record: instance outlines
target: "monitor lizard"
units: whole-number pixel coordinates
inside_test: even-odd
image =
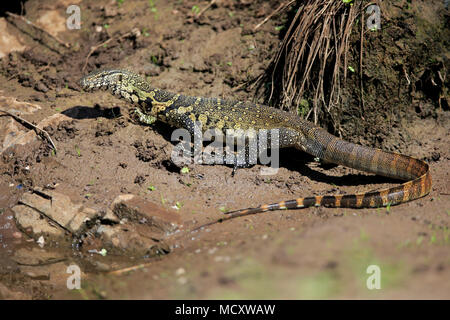
[[[115,95],[132,103],[136,108],[142,122],[151,123],[157,120],[167,123],[174,127],[187,129],[191,134],[195,134],[195,124],[200,122],[202,131],[215,128],[226,133],[226,130],[262,130],[279,129],[279,148],[291,147],[296,148],[324,161],[387,177],[407,181],[399,185],[370,192],[305,197],[292,200],[260,205],[256,207],[226,212],[228,216],[221,221],[235,217],[280,209],[294,209],[315,206],[357,208],[365,208],[395,205],[420,198],[428,194],[431,190],[432,180],[428,164],[421,160],[401,154],[381,150],[348,142],[332,135],[325,130],[291,113],[267,106],[248,102],[242,102],[213,98],[195,97],[177,94],[154,88],[140,76],[127,70],[110,69],[93,72],[80,80],[81,87],[87,91],[102,89],[110,91]]]

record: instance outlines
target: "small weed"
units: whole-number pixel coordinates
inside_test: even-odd
[[[430,239],[430,244],[435,244],[437,239],[436,240],[436,236],[437,235],[433,234]]]
[[[153,64],[158,65],[158,59],[155,55],[151,55],[150,59]]]
[[[196,16],[200,11],[200,8],[196,5],[194,5],[191,10]]]
[[[183,174],[185,174],[189,173],[189,168],[187,167],[183,167],[180,172]]]
[[[198,13],[199,15],[200,9],[197,5],[193,5],[191,11],[195,14],[197,15]]]
[[[224,213],[228,211],[226,207],[224,206],[220,207],[219,208],[219,212],[220,210],[223,214]]]
[[[305,117],[308,113],[310,109],[308,101],[305,99],[301,99],[299,104],[297,108],[297,114],[302,117]]]
[[[79,147],[77,146],[79,145],[75,145],[75,149],[78,157],[81,157],[81,151]]]
[[[155,14],[154,16],[156,20],[157,18],[158,20],[157,9],[155,4],[155,0],[148,0],[149,7],[151,12]]]
[[[386,207],[386,211],[389,212],[391,207],[391,202],[388,202],[387,206]]]

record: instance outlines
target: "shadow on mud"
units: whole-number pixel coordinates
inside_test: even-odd
[[[94,119],[100,117],[110,119],[116,118],[121,116],[120,107],[115,107],[106,109],[102,109],[99,107],[77,106],[68,109],[62,112],[61,113],[71,118],[79,120],[86,119]]]

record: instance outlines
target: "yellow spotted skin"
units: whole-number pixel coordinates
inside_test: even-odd
[[[201,122],[203,132],[209,129],[218,129],[225,133],[230,129],[236,130],[240,129],[245,130],[252,129],[258,132],[262,130],[279,129],[279,148],[295,147],[325,161],[384,176],[408,181],[400,185],[376,191],[346,195],[337,195],[306,197],[229,212],[227,219],[234,217],[274,210],[301,208],[315,206],[360,208],[396,205],[425,196],[430,192],[432,183],[428,163],[408,156],[354,144],[335,137],[321,128],[290,113],[266,106],[252,103],[211,98],[195,97],[172,93],[152,87],[147,81],[132,72],[124,70],[101,70],[90,74],[80,80],[80,84],[84,90],[88,91],[100,89],[109,90],[115,95],[132,103],[137,109],[141,120],[148,123],[154,119],[168,123],[179,128],[185,128],[194,135],[194,123]]]

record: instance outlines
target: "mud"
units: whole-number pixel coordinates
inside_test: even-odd
[[[219,219],[224,211],[311,195],[357,192],[391,186],[398,182],[341,167],[317,164],[310,156],[296,150],[281,150],[281,169],[274,176],[260,175],[261,165],[239,170],[232,176],[232,167],[191,165],[184,169],[172,162],[171,128],[163,124],[141,125],[130,106],[105,92],[83,93],[78,86],[79,78],[97,68],[127,68],[143,75],[156,87],[184,94],[266,102],[251,84],[265,71],[280,41],[281,26],[287,21],[287,13],[273,17],[254,33],[253,28],[279,5],[281,1],[219,1],[196,19],[195,14],[207,5],[207,1],[29,1],[24,6],[25,17],[70,46],[70,50],[60,43],[46,45],[4,17],[0,17],[0,27],[12,38],[10,47],[20,51],[7,52],[2,43],[0,77],[0,108],[19,112],[22,117],[46,130],[57,146],[56,154],[44,139],[12,118],[0,113],[0,297],[7,299],[80,299],[131,298],[146,299],[249,298],[253,299],[352,298],[450,298],[450,265],[449,244],[450,202],[449,165],[450,123],[448,109],[448,14],[441,1],[420,1],[408,7],[407,1],[396,1],[382,6],[386,26],[379,33],[367,33],[365,58],[366,112],[362,117],[355,89],[360,81],[350,76],[344,87],[342,111],[336,109],[340,135],[355,142],[404,153],[430,162],[434,189],[429,196],[396,207],[362,210],[318,208],[276,212],[240,218],[192,231],[197,226]],[[31,233],[17,225],[13,210],[26,196],[39,193],[65,195],[68,207],[88,208],[92,214],[80,233],[64,231],[50,242],[46,233]],[[76,3],[82,8],[81,30],[54,27],[65,22],[67,5]],[[367,290],[367,271],[369,265],[379,265],[382,273],[381,290]],[[66,285],[67,267],[75,264],[81,268],[81,290],[69,290]],[[356,40],[349,64],[357,65],[359,53]],[[116,201],[131,196],[137,198],[122,207]]]

